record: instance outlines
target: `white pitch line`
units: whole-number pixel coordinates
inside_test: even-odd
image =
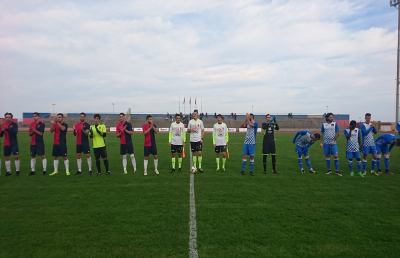
[[[197,258],[199,257],[197,249],[197,235],[196,214],[195,199],[194,178],[194,174],[190,172],[190,182],[189,186],[190,202],[189,208],[190,206],[189,215],[189,258]],[[190,151],[190,171],[193,165],[192,162],[192,153]]]

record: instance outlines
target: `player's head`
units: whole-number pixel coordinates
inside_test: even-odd
[[[353,130],[355,129],[357,124],[355,120],[351,120],[349,126],[350,129]]]
[[[57,122],[63,122],[64,116],[62,113],[58,113],[57,116]]]
[[[270,114],[266,114],[266,116],[265,117],[267,122],[270,122],[272,117],[271,116]]]
[[[9,122],[11,122],[13,118],[13,114],[9,112],[6,112],[4,115],[5,120]]]
[[[119,115],[119,120],[120,122],[124,122],[125,120],[125,115],[122,111]]]
[[[101,119],[101,118],[100,114],[94,114],[93,119],[94,117],[94,123],[98,125],[100,123]]]
[[[180,123],[182,118],[180,114],[175,114],[175,119],[176,123],[180,124],[178,123]]]
[[[151,115],[147,115],[146,117],[146,121],[150,124],[153,123],[153,116]]]
[[[35,122],[39,120],[40,118],[40,114],[38,112],[34,112],[32,115],[32,117]]]
[[[217,118],[217,121],[220,125],[222,123],[224,118],[223,117],[221,114],[218,114],[216,118]]]
[[[192,114],[192,118],[195,119],[199,118],[198,117],[198,111],[199,110],[195,109]]]
[[[253,121],[255,118],[255,117],[253,113],[250,113],[250,117]]]
[[[370,123],[371,119],[371,113],[366,113],[365,116],[365,121],[366,123]]]
[[[80,121],[83,122],[85,121],[86,117],[86,113],[82,112],[80,114]]]
[[[313,141],[317,141],[320,140],[321,137],[320,133],[315,133],[310,136],[311,137]]]
[[[333,122],[334,118],[334,114],[330,112],[326,114],[325,117],[326,122]]]

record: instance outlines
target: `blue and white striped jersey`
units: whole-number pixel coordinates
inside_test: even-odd
[[[351,131],[351,136],[350,133],[350,129],[348,128],[344,130],[344,135],[348,138],[347,142],[347,146],[346,150],[349,152],[359,152],[360,150],[359,142],[360,136],[360,130],[359,128],[355,128],[355,129]]]
[[[321,128],[321,132],[323,135],[323,143],[326,144],[336,144],[336,133],[339,132],[339,128],[336,122],[334,122],[328,123],[326,122],[322,124]]]
[[[244,142],[244,144],[256,144],[256,136],[258,128],[258,123],[256,122],[255,121],[253,127],[251,127],[248,123],[247,128],[247,130]]]
[[[296,145],[296,146],[303,147],[309,147],[313,142],[311,138],[311,133],[308,131],[298,131],[296,135],[293,140]]]
[[[372,123],[366,124],[368,123],[362,123],[360,127],[361,129],[362,135],[362,139],[363,147],[368,147],[375,146],[375,141],[374,136],[377,132],[376,128],[372,126]]]

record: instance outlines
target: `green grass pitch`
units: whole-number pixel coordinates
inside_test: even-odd
[[[291,134],[278,134],[276,138],[278,151],[277,164],[279,175],[263,175],[261,154],[256,157],[256,176],[240,176],[241,150],[244,134],[231,134],[230,155],[225,173],[215,173],[215,158],[210,135],[206,136],[203,164],[206,173],[195,175],[195,184],[199,257],[400,257],[400,150],[397,146],[392,152],[391,166],[394,176],[384,176],[350,177],[347,171],[343,136],[339,146],[342,177],[324,175],[325,167],[321,149],[316,145],[311,148],[311,158],[318,175],[299,175]],[[133,135],[138,167],[137,175],[122,175],[118,139],[111,133],[107,139],[112,176],[88,177],[86,161],[82,160],[85,175],[65,177],[62,161],[60,164],[60,174],[54,177],[37,175],[29,178],[29,140],[27,134],[21,133],[19,139],[22,164],[22,176],[4,177],[4,163],[0,184],[0,257],[187,257],[189,232],[189,159],[184,159],[184,172],[170,175],[170,157],[166,134],[157,135],[160,164],[160,176],[152,174],[152,161],[149,165],[149,176],[143,177],[143,135]],[[71,172],[76,172],[74,138],[69,134],[69,152]],[[50,133],[46,133],[47,153],[51,153]],[[258,135],[257,153],[261,152],[261,135]],[[52,159],[48,156],[48,172],[52,171]],[[37,161],[37,169],[40,173],[41,162]]]

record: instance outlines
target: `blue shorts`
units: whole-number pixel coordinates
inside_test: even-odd
[[[366,146],[364,147],[363,148],[363,153],[364,155],[373,154],[373,155],[377,153],[377,151],[376,146]]]
[[[376,145],[376,148],[377,154],[386,154],[390,152],[389,149],[389,145],[385,144],[386,145]]]
[[[338,149],[337,144],[323,144],[323,151],[325,156],[332,156],[330,155],[337,156],[338,154]]]
[[[306,157],[309,156],[309,148],[307,147],[303,147],[296,145],[296,152],[297,154],[299,159],[303,158],[302,157],[302,156]]]
[[[242,150],[242,154],[248,156],[255,156],[255,146],[257,145],[253,144],[243,144]]]
[[[350,160],[354,159],[359,160],[361,159],[361,156],[359,151],[354,152],[348,151],[347,150],[346,155],[347,159]]]

